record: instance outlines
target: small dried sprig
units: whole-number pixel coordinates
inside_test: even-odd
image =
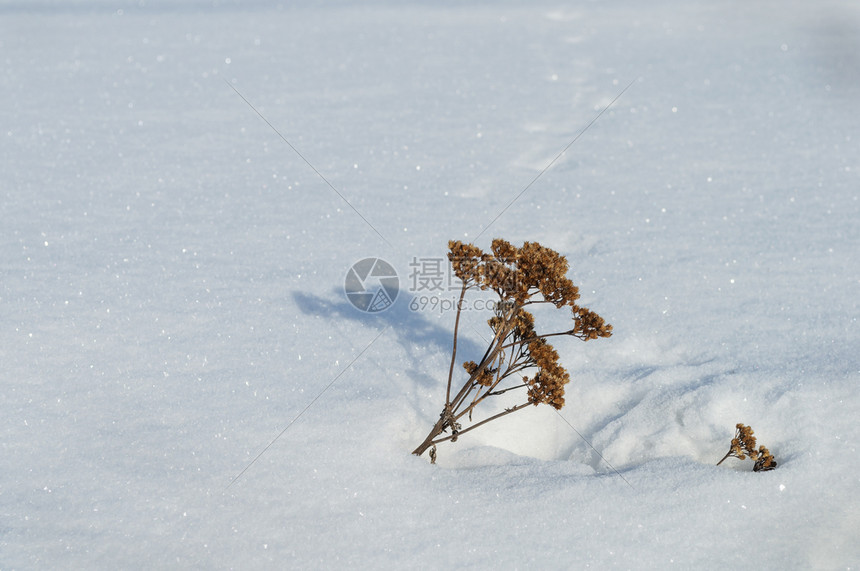
[[[777,464],[772,455],[765,446],[761,446],[756,450],[756,439],[752,428],[741,423],[736,424],[736,433],[731,442],[730,448],[726,455],[716,464],[718,466],[729,457],[735,457],[740,460],[744,460],[748,457],[755,461],[753,471],[767,471],[776,468]]]
[[[500,298],[494,307],[494,315],[487,321],[494,336],[480,361],[467,361],[462,364],[469,377],[457,394],[452,394],[453,375],[457,358],[458,334],[462,303],[457,304],[452,355],[448,378],[445,405],[439,419],[424,441],[413,453],[419,456],[428,449],[434,450],[437,443],[449,440],[453,442],[461,435],[488,422],[531,405],[548,404],[558,410],[564,406],[564,387],[570,380],[568,372],[558,363],[559,355],[547,341],[549,337],[566,335],[586,341],[612,335],[612,328],[599,315],[577,304],[579,290],[566,275],[569,267],[566,259],[558,253],[535,242],[526,242],[519,249],[502,239],[492,241],[490,254],[476,246],[450,240],[448,257],[454,273],[462,282],[460,303],[469,289],[491,290]],[[539,303],[551,304],[558,308],[569,307],[574,324],[568,330],[552,333],[537,333],[534,317],[525,307]],[[488,399],[517,389],[526,389],[524,401],[463,430],[459,420],[467,416],[470,421],[474,407]],[[522,375],[526,370],[534,370],[533,375]],[[452,435],[442,437],[449,429]]]
[[[753,470],[757,472],[760,471],[767,471],[775,469],[777,466],[777,462],[775,461],[773,456],[766,447],[760,446],[758,453],[758,458],[755,463]]]
[[[743,424],[739,423],[736,426],[736,434],[731,443],[729,451],[717,464],[718,466],[725,460],[730,457],[735,457],[740,460],[744,460],[747,454],[754,458],[757,453],[755,449],[756,441],[752,428]]]

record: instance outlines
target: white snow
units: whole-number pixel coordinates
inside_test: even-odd
[[[6,569],[93,568],[569,568],[857,568],[860,564],[860,510],[858,308],[860,289],[860,8],[855,2],[586,2],[364,3],[168,0],[0,1],[0,567]],[[408,291],[411,261],[444,257],[448,239],[475,240],[484,248],[497,235],[517,244],[534,239],[567,256],[585,304],[614,324],[612,339],[555,344],[573,377],[561,415],[546,407],[524,410],[440,446],[437,466],[410,454],[429,431],[443,404],[454,316],[451,311],[408,309],[424,292]],[[353,262],[379,256],[397,268],[402,286],[394,308],[373,315],[352,308],[342,287]],[[750,461],[713,466],[726,452],[737,422],[750,424],[780,464],[774,472],[752,473]],[[487,313],[465,312],[463,359],[482,349]],[[633,85],[526,191],[517,196],[631,81]]]

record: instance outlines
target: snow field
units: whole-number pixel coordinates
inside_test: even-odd
[[[679,3],[482,3],[454,5],[239,2],[0,2],[0,154],[5,160],[0,176],[0,431],[0,568],[667,568],[855,568],[860,558],[856,440],[858,435],[858,120],[857,9],[851,3]],[[410,455],[441,411],[454,314],[409,310],[408,272],[413,257],[443,257],[448,238],[479,242],[535,240],[566,255],[584,302],[616,327],[611,340],[555,344],[572,377],[563,411],[528,409],[440,447],[437,467]],[[394,308],[375,316],[355,311],[342,292],[343,278],[352,262],[379,255],[397,268],[404,288]],[[737,422],[750,424],[781,465],[770,473],[751,473],[749,461],[712,466],[725,453]],[[487,229],[488,224],[633,79],[635,83],[579,140]],[[461,356],[481,351],[484,315],[469,312]],[[345,202],[255,113],[255,108],[331,182]],[[228,484],[289,426],[240,479]]]

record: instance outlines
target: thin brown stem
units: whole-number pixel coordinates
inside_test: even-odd
[[[528,406],[532,406],[531,403],[524,403],[515,406],[481,421],[464,429],[459,431],[456,436],[459,438],[461,435],[477,428],[484,424],[522,409]],[[437,439],[432,441],[427,447],[442,442],[450,440],[455,437],[452,435]]]
[[[534,335],[527,338],[523,338],[503,346],[503,350],[504,349],[519,345],[521,346],[526,345],[532,341],[539,339],[545,339],[550,337],[559,336],[576,336],[573,329],[565,331],[547,334],[538,335]]]
[[[497,391],[496,388],[504,379],[521,370],[531,367],[533,365],[527,364],[522,364],[516,368],[506,370],[505,373],[499,376],[483,395],[480,394],[481,391],[476,395],[469,407],[462,412],[458,414],[456,418],[458,419],[473,409],[475,406],[489,397],[499,395],[512,389],[527,385],[524,384],[511,387]]]
[[[524,383],[512,386],[503,389],[495,390],[486,394],[486,396],[495,396],[503,394],[509,391],[523,388],[527,388],[529,385]]]
[[[415,455],[420,456],[429,448],[433,445],[433,439],[440,434],[444,430],[447,419],[443,416],[440,416],[440,418],[436,423],[433,428],[425,439],[412,453]]]
[[[467,283],[463,281],[463,285],[461,289],[455,320],[451,361],[449,369],[446,394],[446,406],[450,404],[450,397],[453,373],[456,360],[458,337],[458,332],[461,312],[462,304],[467,288]]]
[[[495,347],[491,346],[491,350],[489,356],[485,357],[472,374],[467,382],[450,404],[452,410],[457,410],[474,387],[474,380],[495,361],[499,351],[501,351],[501,347],[504,337],[500,338],[498,333],[494,339]]]

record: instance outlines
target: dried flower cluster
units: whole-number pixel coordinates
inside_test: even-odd
[[[558,253],[535,242],[525,242],[520,249],[502,239],[492,241],[491,253],[486,253],[477,246],[450,240],[448,257],[454,272],[462,283],[455,323],[451,365],[449,370],[445,405],[439,419],[425,440],[413,453],[419,455],[431,448],[431,459],[435,459],[435,445],[446,440],[456,441],[458,436],[483,424],[531,405],[548,404],[556,409],[564,407],[564,388],[571,378],[558,361],[558,353],[547,341],[548,337],[566,335],[586,341],[612,335],[612,328],[599,315],[577,304],[579,290],[566,275],[569,267],[566,259]],[[467,361],[462,364],[469,377],[460,390],[452,395],[453,372],[456,359],[460,312],[465,294],[470,288],[496,292],[498,297],[493,316],[487,321],[494,336],[480,361]],[[534,316],[524,308],[537,303],[549,303],[560,309],[568,306],[573,322],[570,329],[554,333],[540,334],[536,332]],[[516,389],[525,389],[525,401],[464,429],[459,420],[466,416],[471,420],[473,409],[487,398],[500,395]],[[527,370],[534,371],[532,375],[520,375]],[[450,429],[452,435],[440,436]]]
[[[729,451],[717,464],[717,466],[730,457],[735,457],[743,461],[747,456],[751,459],[755,461],[753,471],[767,471],[772,470],[778,466],[773,456],[765,446],[760,446],[756,450],[756,439],[752,428],[743,424],[739,423],[736,426],[736,434],[731,443]]]

